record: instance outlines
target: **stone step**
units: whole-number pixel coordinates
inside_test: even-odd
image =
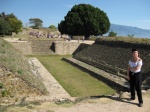
[[[112,74],[108,73],[103,70],[97,68],[93,66],[92,66],[80,61],[73,58],[63,58],[63,60],[72,64],[85,71],[86,72],[88,72],[91,76],[95,77],[100,80],[107,84],[108,85],[116,90],[121,91],[129,91],[129,84],[127,80],[123,78],[116,75],[116,76]]]

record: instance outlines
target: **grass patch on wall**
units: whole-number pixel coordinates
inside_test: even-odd
[[[66,56],[50,55],[52,56],[49,55],[45,56],[36,56],[40,61],[46,68],[55,78],[64,88],[72,97],[81,97],[92,96],[105,95],[109,95],[114,93],[115,91],[102,82],[89,75],[88,73],[84,72],[73,66],[68,63],[61,60],[64,57],[72,57],[70,56]]]
[[[118,36],[120,37],[105,37],[97,38],[97,41],[112,41],[110,42],[116,41],[120,41],[134,43],[139,43],[150,44],[150,39],[148,38],[143,38],[129,37],[124,37]]]

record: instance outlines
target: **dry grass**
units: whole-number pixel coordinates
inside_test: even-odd
[[[99,40],[112,41],[112,42],[115,41],[121,41],[128,42],[137,43],[141,43],[150,44],[150,39],[148,38],[140,38],[126,37],[101,37],[96,40]]]
[[[19,52],[12,46],[7,42],[0,38],[0,66],[4,66],[5,67],[17,75],[17,77],[19,77],[25,81],[29,86],[32,86],[36,88],[41,91],[41,92],[45,94],[47,93],[46,89],[43,84],[41,80],[36,77],[36,76],[32,74],[31,68],[28,62],[28,60],[24,55]]]

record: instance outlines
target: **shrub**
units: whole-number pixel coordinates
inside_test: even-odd
[[[0,84],[0,89],[2,89],[4,85],[1,83]]]
[[[111,37],[116,37],[117,33],[116,33],[111,30],[112,31],[110,31],[108,36]]]
[[[7,90],[4,90],[1,92],[2,96],[3,97],[7,96],[9,93]]]

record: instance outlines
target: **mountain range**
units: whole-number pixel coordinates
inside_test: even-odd
[[[109,32],[112,31],[118,34],[116,35],[118,36],[122,36],[135,35],[132,37],[146,38],[150,38],[150,30],[138,28],[138,27],[127,26],[114,24],[111,24],[109,31]],[[108,36],[108,33],[106,33],[105,36]]]

